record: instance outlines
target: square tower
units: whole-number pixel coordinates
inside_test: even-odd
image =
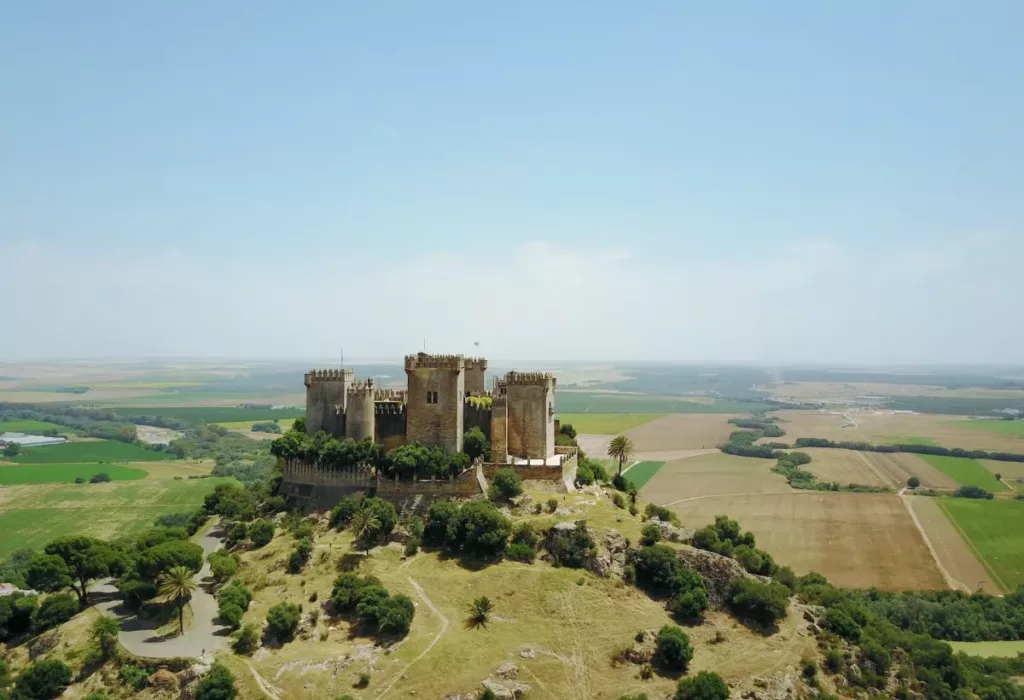
[[[353,377],[353,371],[346,369],[329,369],[325,370],[312,370],[304,375],[304,382],[307,390],[306,403],[306,430],[308,435],[313,435],[320,430],[338,437],[344,436],[344,420],[347,401],[347,388]]]
[[[464,362],[465,374],[465,390],[467,395],[482,395],[486,393],[486,387],[485,378],[488,365],[486,358],[466,358]]]
[[[429,355],[425,353],[405,357],[405,369],[408,381],[406,434],[408,442],[416,441],[426,445],[437,445],[452,455],[462,450],[464,429],[463,408],[465,393],[464,357],[460,355]]]
[[[554,392],[556,380],[550,373],[530,372],[509,372],[504,380],[507,409],[507,453],[513,457],[527,457],[531,459],[545,459],[555,454],[554,405]]]

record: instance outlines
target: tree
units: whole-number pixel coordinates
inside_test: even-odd
[[[111,567],[121,564],[118,556],[108,544],[94,538],[82,536],[71,536],[57,539],[49,543],[44,550],[46,554],[58,556],[64,561],[73,580],[72,585],[76,592],[83,607],[87,604],[88,587],[90,582],[111,572]]]
[[[9,458],[17,457],[20,452],[20,447],[18,443],[12,442],[8,442],[4,447],[3,452],[3,456]]]
[[[36,552],[29,548],[20,548],[13,551],[0,566],[0,581],[11,583],[19,588],[25,588],[27,585],[25,579],[25,575],[28,565],[35,556]]]
[[[91,638],[98,646],[104,659],[109,659],[115,655],[119,633],[121,629],[121,621],[111,616],[101,614],[93,623],[90,634]]]
[[[234,643],[234,651],[239,654],[244,655],[251,654],[255,649],[259,640],[259,632],[255,623],[247,623],[238,634],[238,636]]]
[[[29,631],[34,614],[37,608],[37,596],[27,596],[20,592],[15,592],[10,595],[0,597],[0,642],[15,638]]]
[[[35,662],[29,665],[19,676],[15,687],[14,698],[28,700],[51,700],[60,696],[71,682],[72,678],[71,668],[59,660],[50,659]]]
[[[234,556],[224,551],[216,551],[209,554],[207,558],[213,574],[215,578],[222,581],[228,579],[236,573],[238,569],[238,563]]]
[[[267,625],[268,633],[281,644],[292,640],[301,618],[301,605],[286,603],[279,603],[269,609],[267,616]]]
[[[234,684],[236,679],[227,667],[220,663],[214,663],[207,674],[201,679],[196,689],[195,700],[232,700],[238,694]]]
[[[66,593],[57,593],[46,597],[39,606],[33,617],[33,624],[35,631],[40,632],[60,625],[74,617],[79,610],[79,605],[74,596]]]
[[[661,531],[659,527],[651,522],[642,527],[640,544],[644,546],[649,546],[658,543],[661,539]]]
[[[25,582],[31,589],[43,592],[53,592],[71,586],[72,582],[70,571],[62,558],[56,555],[46,554],[38,554],[33,557],[28,564],[25,574]]]
[[[472,625],[477,626],[485,626],[493,609],[493,605],[489,598],[482,596],[472,601],[469,607],[470,618],[469,619]]]
[[[632,457],[634,449],[633,442],[626,436],[621,434],[614,437],[610,442],[607,451],[608,456],[618,461],[618,473],[621,477],[622,472],[623,462]]]
[[[157,581],[161,575],[175,567],[186,567],[193,573],[198,573],[202,568],[204,556],[202,548],[197,544],[184,540],[169,540],[158,544],[141,552],[136,559],[135,568],[140,578],[147,581]]]
[[[561,424],[559,429],[559,433],[573,439],[577,438],[577,432],[572,424]]]
[[[91,477],[89,481],[91,483],[106,483],[112,480],[108,472],[99,472]]]
[[[685,672],[694,653],[687,634],[680,628],[670,625],[664,625],[658,632],[655,641],[655,651],[652,660],[656,666],[669,670]]]
[[[179,632],[183,634],[183,613],[184,607],[190,599],[192,594],[196,589],[196,584],[193,577],[193,571],[185,566],[175,566],[163,574],[158,581],[158,593],[165,602],[173,602],[178,609],[179,625]]]
[[[380,529],[379,533],[383,540],[387,541],[398,522],[397,512],[393,504],[383,499],[376,497],[367,497],[362,500],[361,508],[370,510],[375,514],[380,522]]]
[[[727,700],[729,696],[729,687],[719,675],[713,672],[701,671],[694,677],[680,679],[673,700]]]
[[[471,501],[461,507],[453,541],[456,546],[461,546],[463,553],[485,560],[499,558],[504,554],[511,531],[511,523],[492,503],[485,501]]]
[[[450,537],[456,532],[459,515],[459,506],[451,501],[439,501],[432,504],[429,508],[422,538],[425,545],[439,547],[448,543]]]
[[[464,434],[463,446],[463,450],[470,459],[474,460],[479,457],[487,458],[490,453],[490,443],[479,427],[474,426]]]
[[[368,554],[374,543],[381,529],[381,524],[380,520],[372,510],[366,508],[362,508],[353,515],[349,523],[349,529],[352,533],[354,538],[362,541],[365,552]]]
[[[249,526],[247,535],[255,548],[261,548],[270,542],[273,538],[275,531],[275,527],[272,521],[266,520],[258,520]]]
[[[998,481],[1002,481],[1002,474],[997,472],[997,473],[994,474],[996,480]]]
[[[911,476],[907,481],[907,486],[912,489],[915,489],[919,487],[921,482],[919,478],[915,476]]]
[[[489,497],[493,500],[497,501],[499,500],[508,501],[522,493],[523,489],[521,479],[512,468],[506,468],[498,471],[492,478],[492,484],[489,490]]]
[[[737,616],[747,618],[763,625],[769,625],[785,617],[790,593],[788,588],[777,582],[773,581],[767,585],[748,579],[735,579],[730,583],[727,593],[727,600],[730,607]]]

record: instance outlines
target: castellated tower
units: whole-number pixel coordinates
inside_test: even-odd
[[[542,459],[555,455],[554,402],[555,379],[550,373],[528,372],[508,372],[505,381],[505,391],[507,406],[507,453],[513,457],[527,457],[533,459]]]
[[[484,358],[466,358],[464,362],[465,372],[465,391],[467,395],[482,395],[486,393],[486,388],[485,381],[487,366],[487,360]]]
[[[352,370],[342,369],[329,369],[325,370],[312,370],[304,375],[304,382],[307,389],[306,406],[306,433],[312,435],[321,430],[333,435],[340,436],[344,434],[344,426],[347,395],[347,387],[352,380],[353,374]]]
[[[426,445],[436,445],[453,454],[461,451],[463,443],[463,406],[465,391],[464,357],[460,355],[429,355],[425,353],[405,357],[405,368],[408,384],[406,433],[408,442],[417,441]]]
[[[358,441],[367,438],[374,439],[375,431],[375,394],[372,378],[349,385],[347,392],[347,407],[345,413],[345,436]]]

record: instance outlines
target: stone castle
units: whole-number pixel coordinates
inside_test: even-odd
[[[550,373],[530,372],[509,372],[502,378],[495,377],[490,390],[486,388],[487,359],[460,356],[417,354],[404,357],[408,388],[401,390],[375,387],[372,379],[356,380],[351,369],[312,370],[305,375],[306,397],[306,430],[311,435],[321,430],[331,435],[359,440],[370,438],[388,450],[408,442],[440,447],[451,454],[462,451],[464,432],[478,426],[491,443],[490,464],[559,464],[555,446],[556,422],[554,408],[555,378]]]

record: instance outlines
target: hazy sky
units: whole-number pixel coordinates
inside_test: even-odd
[[[1024,337],[1024,2],[926,0],[893,2],[445,2],[6,2],[0,19],[0,357],[193,356],[291,357],[353,355],[394,358],[410,350],[469,351],[474,340],[494,358],[864,362],[1020,362]]]

